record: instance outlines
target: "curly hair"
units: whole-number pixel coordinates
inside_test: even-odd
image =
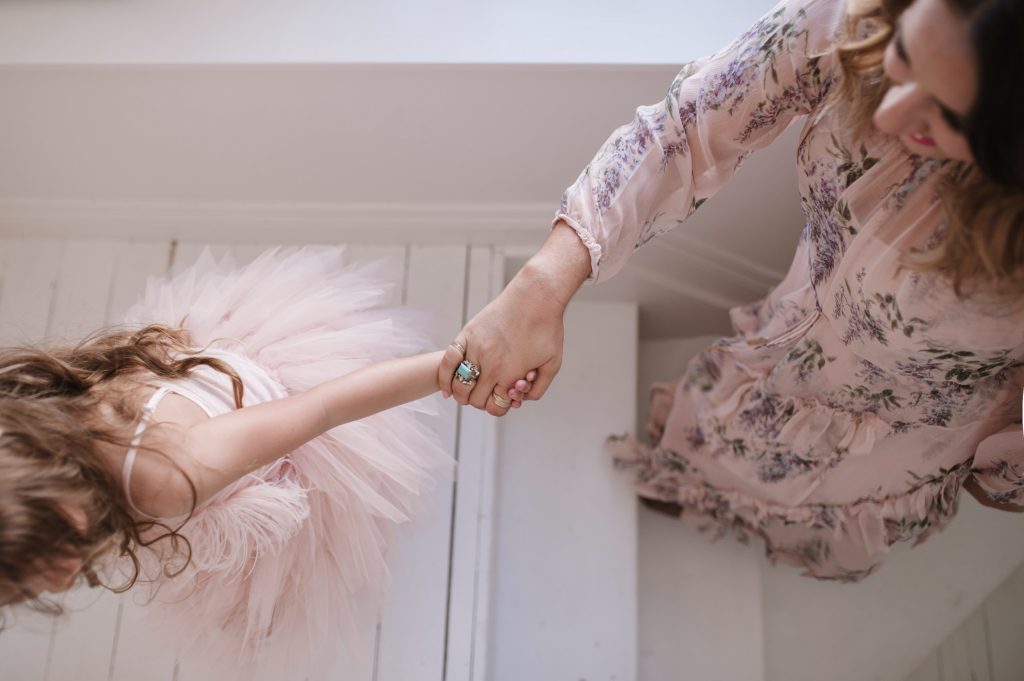
[[[906,266],[921,271],[934,270],[949,278],[958,296],[983,292],[1007,299],[1019,299],[1024,292],[1024,134],[1020,133],[1017,120],[1024,105],[1024,3],[1020,0],[944,0],[955,14],[967,20],[979,70],[977,98],[966,119],[965,135],[976,163],[952,163],[939,191],[948,218],[939,243],[935,249],[907,254]],[[848,6],[847,40],[836,49],[842,76],[832,102],[842,103],[848,127],[862,134],[871,129],[873,116],[890,84],[883,73],[883,53],[892,36],[895,22],[913,0],[851,0]]]
[[[58,614],[61,606],[33,595],[24,585],[28,579],[67,559],[81,560],[83,578],[93,586],[104,586],[120,593],[134,586],[140,575],[139,549],[162,541],[161,565],[168,576],[181,572],[190,562],[191,548],[179,531],[195,508],[195,487],[180,466],[170,461],[184,477],[192,491],[192,512],[175,528],[154,519],[134,518],[122,486],[99,451],[101,443],[127,448],[131,439],[124,436],[142,415],[137,391],[117,389],[117,378],[152,376],[171,380],[185,377],[195,368],[204,364],[231,377],[236,407],[242,405],[243,383],[235,371],[221,360],[202,356],[191,347],[191,338],[185,330],[153,325],[137,330],[109,330],[94,334],[78,344],[0,349],[0,515],[0,590],[14,595],[8,604],[25,603],[37,610]],[[103,584],[97,575],[120,557],[130,563],[124,583],[114,586]],[[71,507],[82,518],[76,521],[67,511]]]

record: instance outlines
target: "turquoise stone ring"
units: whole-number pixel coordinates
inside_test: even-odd
[[[455,379],[465,385],[473,385],[480,376],[480,370],[479,366],[467,360],[463,360],[458,366],[455,372]]]

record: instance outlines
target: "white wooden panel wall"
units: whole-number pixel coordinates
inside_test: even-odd
[[[490,644],[490,671],[485,678],[495,681],[549,680],[628,681],[636,680],[636,564],[637,502],[626,480],[613,467],[602,445],[608,433],[629,431],[633,428],[637,346],[637,306],[623,303],[573,303],[566,317],[566,352],[561,373],[541,402],[509,415],[501,424],[498,475]]]
[[[451,452],[466,461],[464,477],[457,486],[453,476],[440,481],[420,520],[400,533],[394,546],[392,594],[375,632],[367,632],[366,658],[372,661],[365,677],[354,678],[346,660],[341,658],[329,677],[347,681],[481,679],[482,646],[474,642],[487,628],[477,621],[485,600],[478,589],[487,583],[479,564],[488,559],[490,493],[482,487],[493,478],[494,430],[480,414],[463,414],[456,425],[454,402],[442,404],[448,425],[440,435]],[[49,336],[76,336],[115,321],[142,291],[147,277],[181,269],[195,260],[204,247],[219,255],[231,253],[239,265],[254,259],[268,245],[244,243],[147,242],[10,238],[0,241],[0,342],[7,344]],[[173,642],[155,640],[147,626],[143,593],[116,595],[100,590],[81,589],[66,595],[67,616],[59,620],[20,612],[14,627],[0,635],[0,681],[205,681],[204,670],[178,663]],[[435,310],[437,342],[442,344],[459,329],[466,313],[482,306],[495,289],[499,259],[489,248],[457,246],[350,246],[347,260],[385,260],[399,284],[392,301]]]
[[[1024,585],[1024,564],[997,588],[982,605],[927,658],[906,681],[1021,681],[1024,677]]]

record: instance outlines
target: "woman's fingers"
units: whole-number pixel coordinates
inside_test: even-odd
[[[506,397],[504,393],[513,392],[511,389],[503,391],[496,386],[489,397],[485,405],[485,410],[490,414],[497,417],[504,416],[512,407],[515,402],[511,397]]]

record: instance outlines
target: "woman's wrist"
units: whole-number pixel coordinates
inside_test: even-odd
[[[553,229],[542,247],[524,266],[513,280],[512,284],[525,286],[532,292],[564,310],[575,293],[591,273],[590,252],[573,229],[564,223],[558,223]]]

